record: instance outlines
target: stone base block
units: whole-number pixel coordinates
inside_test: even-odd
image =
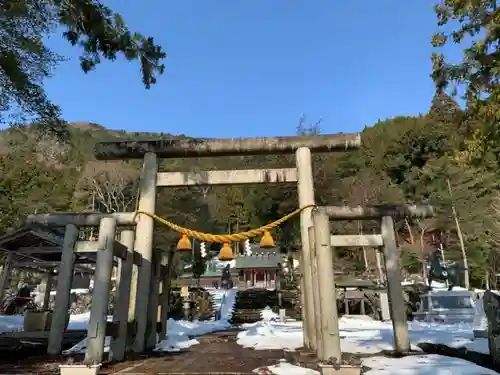
[[[342,365],[338,366],[322,364],[319,364],[320,370],[321,375],[360,375],[361,373],[361,366],[356,366]]]
[[[81,364],[83,365],[61,365],[59,366],[60,370],[60,375],[97,375],[100,369],[101,365],[102,364],[94,365],[85,365]]]

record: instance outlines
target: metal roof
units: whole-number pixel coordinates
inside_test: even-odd
[[[222,276],[222,272],[220,271],[214,271],[208,270],[210,271],[205,271],[200,277],[200,278],[209,277],[220,277]],[[185,273],[178,278],[180,279],[189,279],[193,278],[193,274],[191,273]]]
[[[31,226],[25,226],[15,231],[6,234],[0,237],[0,256],[12,253],[15,268],[31,270],[43,272],[47,272],[60,262],[64,238],[64,234],[60,231],[29,225]],[[94,260],[88,258],[88,254],[76,254],[76,259],[75,263],[94,263]],[[93,269],[83,264],[75,264],[75,270],[86,273],[94,273]]]
[[[370,289],[377,288],[377,284],[370,280],[350,279],[336,279],[335,282],[335,286],[338,288],[355,288]]]
[[[471,291],[467,290],[454,290],[450,291],[446,290],[432,290],[422,296],[472,296],[473,294]]]
[[[234,269],[260,268],[277,268],[282,261],[280,253],[270,252],[265,253],[239,256],[235,258],[235,262]]]

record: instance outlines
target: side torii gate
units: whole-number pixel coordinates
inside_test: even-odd
[[[397,247],[393,220],[398,218],[411,217],[424,218],[433,216],[432,206],[381,205],[369,207],[338,207],[334,206],[320,207],[313,208],[313,225],[309,229],[309,238],[311,250],[311,264],[314,283],[313,294],[313,305],[315,313],[315,325],[309,327],[312,347],[317,351],[319,359],[325,361],[335,358],[340,362],[341,354],[336,294],[332,261],[332,247],[358,247],[365,246],[376,247],[383,251],[389,299],[389,307],[393,327],[395,351],[400,354],[408,353],[410,348],[404,296],[402,286],[402,280],[397,252]],[[342,220],[376,220],[380,222],[380,233],[366,235],[331,235],[329,222]],[[329,372],[323,369],[325,374]],[[331,365],[322,365],[326,367]]]
[[[312,226],[311,213],[314,197],[311,152],[333,152],[346,151],[360,147],[360,134],[332,134],[314,136],[223,139],[172,139],[162,138],[139,140],[122,140],[97,143],[95,147],[95,156],[99,160],[143,159],[143,171],[140,184],[139,211],[155,214],[156,192],[158,186],[186,186],[198,184],[225,184],[279,182],[296,181],[298,187],[299,207],[312,206],[300,212],[301,230],[303,278],[302,285],[304,332],[304,345],[310,347],[310,330],[314,325],[313,282],[308,228]],[[28,222],[57,227],[66,226],[65,247],[71,255],[78,233],[78,227],[100,226],[100,249],[107,249],[107,240],[116,230],[117,226],[135,226],[135,239],[133,250],[140,254],[141,259],[136,288],[135,309],[136,332],[133,351],[141,352],[156,344],[156,334],[152,327],[156,325],[156,307],[158,300],[157,291],[150,291],[151,278],[160,262],[153,257],[153,237],[154,219],[146,215],[137,215],[133,212],[107,214],[99,213],[68,213],[29,215]],[[206,171],[189,173],[169,172],[158,172],[158,158],[183,158],[270,154],[295,154],[296,167],[270,170]],[[102,361],[102,350],[105,335],[104,306],[93,304],[86,355],[87,362],[98,363]],[[99,252],[98,265],[104,270],[97,273],[93,299],[107,301],[109,290],[109,273],[112,251]],[[66,268],[69,274],[72,264],[70,254],[61,264],[61,268]],[[56,306],[55,310],[66,309],[64,305]]]

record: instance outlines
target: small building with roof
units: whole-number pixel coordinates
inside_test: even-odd
[[[251,245],[249,251],[245,254],[238,255],[234,260],[234,269],[237,274],[239,287],[248,288],[253,287],[275,289],[276,277],[281,267],[282,257],[278,248],[264,249],[260,248],[259,245]]]
[[[220,261],[215,258],[207,262],[206,269],[199,279],[199,286],[204,287],[213,287],[215,284],[220,285],[223,270],[229,263],[233,282],[240,288],[275,288],[276,276],[281,268],[282,258],[278,248],[263,249],[257,244],[253,244],[242,254],[237,254],[233,260],[229,261]],[[173,283],[175,284],[186,285],[195,285],[198,281],[194,280],[191,273],[186,273]]]
[[[39,275],[44,285],[44,294],[48,296],[57,285],[58,269],[61,262],[64,239],[64,228],[50,228],[34,225],[27,225],[0,236],[0,261],[3,265],[0,274],[0,302],[5,298],[13,268]],[[71,290],[88,290],[91,284],[91,279],[95,271],[97,241],[78,241],[75,253]],[[49,297],[44,297],[44,305],[48,304]],[[118,261],[113,261],[115,273]]]

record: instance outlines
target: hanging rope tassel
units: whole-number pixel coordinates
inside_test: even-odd
[[[285,222],[297,215],[305,209],[315,207],[315,205],[308,205],[295,210],[279,219],[261,227],[251,230],[239,233],[229,234],[213,234],[201,232],[180,226],[174,223],[160,217],[154,214],[143,211],[137,210],[134,215],[142,214],[148,216],[182,235],[194,238],[201,241],[212,243],[228,244],[237,241],[242,241],[264,235],[266,234],[270,236],[269,232],[270,230],[278,227]],[[270,241],[267,237],[265,241]]]

